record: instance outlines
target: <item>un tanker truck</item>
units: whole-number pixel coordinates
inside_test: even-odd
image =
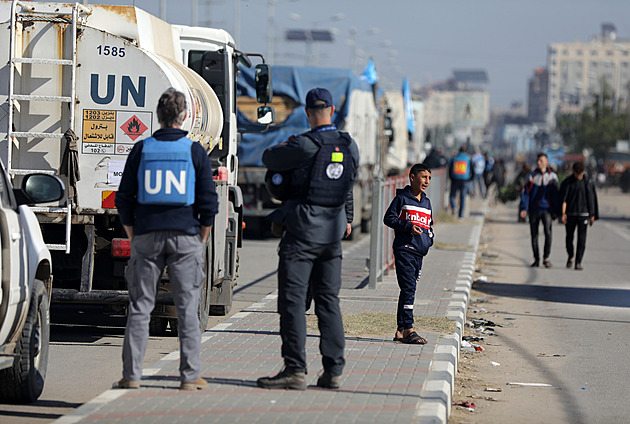
[[[268,194],[264,181],[266,169],[262,163],[262,153],[268,147],[284,142],[291,136],[310,130],[304,109],[306,93],[314,87],[324,87],[331,91],[335,108],[332,121],[338,129],[349,133],[357,143],[360,154],[358,175],[354,188],[354,215],[353,228],[367,232],[370,223],[371,201],[371,185],[373,170],[376,161],[379,138],[379,115],[371,85],[354,74],[348,69],[283,66],[272,66],[273,82],[273,102],[275,113],[275,123],[265,132],[259,131],[261,125],[256,122],[255,73],[244,68],[237,79],[238,101],[238,123],[243,132],[238,154],[240,167],[238,183],[243,192],[243,212],[249,233],[255,236],[265,235],[268,224],[264,218],[280,204]]]
[[[136,142],[151,135],[159,126],[155,110],[160,95],[171,86],[185,94],[188,108],[183,126],[191,139],[205,147],[212,162],[219,201],[219,211],[204,252],[206,280],[202,287],[199,315],[204,330],[210,313],[226,314],[231,306],[233,286],[236,282],[242,226],[242,194],[236,183],[238,171],[235,82],[238,62],[251,67],[249,57],[237,49],[231,36],[224,30],[171,25],[136,7],[12,1],[0,3],[0,17],[5,29],[0,35],[0,53],[3,67],[0,71],[0,95],[2,104],[0,156],[16,186],[24,175],[35,172],[58,175],[67,186],[67,195],[59,202],[33,207],[52,257],[53,273],[52,302],[107,304],[121,311],[129,300],[124,275],[131,244],[124,234],[113,203],[128,153]],[[162,334],[176,317],[168,282],[168,268],[160,284],[157,304],[151,319],[151,334]],[[265,64],[256,67],[264,71]]]

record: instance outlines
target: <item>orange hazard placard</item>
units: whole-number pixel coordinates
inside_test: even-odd
[[[115,199],[116,191],[103,191],[102,194],[102,208],[108,208],[112,209],[116,208],[115,203]]]

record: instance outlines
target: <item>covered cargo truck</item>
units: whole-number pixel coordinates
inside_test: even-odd
[[[304,109],[306,93],[314,87],[324,87],[331,92],[335,105],[335,112],[332,120],[338,129],[350,133],[358,145],[360,156],[359,171],[354,190],[355,213],[353,227],[361,226],[365,229],[370,221],[370,187],[373,167],[376,161],[379,117],[371,85],[353,74],[351,70],[326,68],[280,66],[271,66],[274,96],[272,103],[276,112],[276,123],[265,132],[251,133],[246,131],[259,130],[260,126],[256,122],[255,107],[254,75],[252,71],[243,68],[237,80],[238,100],[238,128],[244,131],[238,149],[238,154],[240,166],[238,183],[243,193],[243,214],[248,228],[258,230],[265,225],[264,217],[280,204],[267,193],[264,180],[266,170],[261,160],[263,151],[268,147],[284,142],[290,137],[310,130]]]

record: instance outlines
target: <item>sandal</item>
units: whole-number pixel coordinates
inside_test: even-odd
[[[544,264],[545,268],[552,268],[552,264],[551,263],[548,259],[544,259],[543,262],[543,266]]]
[[[423,345],[428,343],[428,341],[424,338],[420,336],[414,331],[413,331],[406,336],[401,338],[396,337],[392,340],[394,341],[406,344],[418,344]]]

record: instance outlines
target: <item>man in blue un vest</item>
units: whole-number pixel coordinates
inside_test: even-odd
[[[180,390],[204,389],[209,384],[199,376],[201,372],[200,351],[201,333],[198,312],[200,288],[204,281],[203,246],[208,238],[218,209],[217,196],[213,180],[210,159],[202,146],[186,137],[187,132],[181,129],[187,110],[184,94],[171,88],[160,97],[156,112],[161,126],[152,136],[135,144],[128,157],[115,201],[124,230],[131,241],[131,257],[127,266],[126,275],[129,291],[129,311],[123,347],[123,377],[118,383],[118,388],[135,389],[140,387],[143,362],[149,335],[150,314],[154,307],[159,280],[166,264],[178,314],[178,333],[180,341]]]

